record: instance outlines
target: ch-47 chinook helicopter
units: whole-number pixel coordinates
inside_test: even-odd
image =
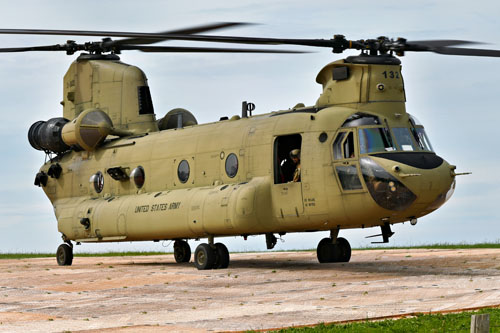
[[[72,265],[73,243],[174,240],[174,257],[177,262],[188,262],[192,255],[187,239],[208,238],[195,249],[194,262],[198,269],[226,268],[229,264],[229,253],[225,245],[214,240],[227,236],[265,235],[268,249],[274,248],[278,235],[295,232],[330,231],[330,237],[322,239],[317,246],[317,257],[320,263],[350,261],[351,249],[347,240],[338,236],[340,229],[380,227],[383,242],[390,241],[392,224],[410,221],[413,225],[418,218],[434,211],[449,199],[455,188],[456,168],[435,153],[421,123],[404,109],[406,99],[399,57],[410,51],[458,55],[500,57],[500,51],[455,47],[473,42],[452,40],[409,41],[384,38],[352,41],[339,34],[330,39],[285,39],[200,35],[199,32],[239,25],[235,23],[220,23],[161,33],[136,33],[91,31],[2,29],[0,33],[87,36],[107,37],[101,41],[78,44],[73,41],[56,45],[0,49],[0,52],[63,51],[69,54],[85,50],[71,65],[64,78],[63,117],[33,123],[27,136],[33,148],[46,152],[46,161],[35,176],[35,185],[41,186],[52,203],[64,243],[57,250],[58,265]],[[244,102],[241,114],[208,124],[198,124],[192,113],[183,109],[174,109],[161,119],[156,120],[145,74],[137,67],[122,63],[117,54],[125,50],[138,50],[146,52],[219,52],[302,53],[284,50],[155,46],[150,44],[166,40],[327,47],[337,54],[349,49],[361,50],[361,54],[327,64],[318,74],[316,80],[324,89],[313,106],[298,105],[291,109],[252,116],[253,104]],[[292,150],[301,161],[292,162]],[[126,37],[114,41],[109,37]]]

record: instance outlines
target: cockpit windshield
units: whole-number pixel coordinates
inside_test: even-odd
[[[383,152],[396,150],[393,144],[390,134],[386,128],[380,127],[371,127],[369,128],[359,128],[358,132],[359,136],[360,153],[363,154],[379,152]]]
[[[406,151],[414,151],[418,150],[414,143],[412,139],[412,135],[407,127],[394,127],[396,128],[392,128],[392,132],[393,132],[397,142],[399,150]]]
[[[357,128],[359,146],[359,154],[365,154],[398,151],[426,151],[433,152],[433,149],[422,125],[415,117],[409,115],[409,124],[405,127],[389,127],[387,120],[382,121],[376,116],[363,113],[356,113],[348,118],[341,127]],[[341,153],[339,149],[335,156],[336,159],[340,158]],[[336,141],[344,138],[339,136]],[[336,145],[340,150],[340,143]]]

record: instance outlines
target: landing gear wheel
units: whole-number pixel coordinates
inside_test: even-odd
[[[339,257],[338,262],[349,262],[349,261],[351,257],[351,248],[349,243],[345,238],[339,237],[336,244],[338,248],[339,253]]]
[[[181,240],[177,240],[174,244],[174,257],[176,262],[178,263],[182,263],[189,262],[191,257],[191,250],[189,244],[185,241]]]
[[[216,258],[213,269],[224,269],[228,267],[230,259],[229,254],[229,252],[227,248],[224,244],[220,243],[216,243],[215,246]]]
[[[206,243],[202,243],[196,248],[194,257],[195,265],[198,270],[204,270],[213,269],[216,258],[216,253],[212,247]]]
[[[57,250],[56,255],[57,262],[59,266],[69,266],[72,264],[73,256],[73,250],[71,246],[65,243],[60,245]]]
[[[339,252],[340,254],[339,248],[337,244],[333,244],[331,238],[323,238],[319,243],[317,247],[317,257],[319,262],[321,263],[325,263],[338,262],[339,260]]]

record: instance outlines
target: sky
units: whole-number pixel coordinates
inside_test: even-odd
[[[491,0],[465,1],[313,1],[294,0],[274,1],[142,1],[34,1],[19,0],[14,2],[1,2],[0,28],[96,30],[146,32],[157,32],[216,22],[249,22],[257,24],[213,33],[240,36],[298,38],[330,38],[335,34],[343,34],[349,39],[366,39],[381,36],[404,37],[410,40],[437,39],[459,39],[485,42],[484,47],[500,49],[500,2]],[[437,154],[458,167],[456,172],[472,172],[472,175],[458,177],[455,195],[439,210],[419,220],[415,227],[407,223],[393,226],[395,233],[389,245],[398,246],[438,243],[500,242],[499,209],[500,191],[498,134],[499,130],[500,58],[449,56],[427,53],[412,53],[401,57],[407,97],[406,109],[423,123]],[[221,55],[207,54],[148,54],[133,50],[121,55],[122,61],[139,67],[147,74],[157,118],[174,108],[180,107],[190,110],[201,123],[216,121],[222,116],[238,115],[243,99],[256,104],[255,114],[292,107],[300,102],[313,106],[322,90],[315,80],[317,73],[327,63],[358,52],[332,54],[329,49],[311,49],[299,47],[282,47],[311,51],[315,53],[294,55],[244,54]],[[0,147],[2,181],[0,188],[0,252],[54,252],[61,241],[52,207],[41,189],[33,185],[34,176],[44,161],[44,154],[31,148],[27,139],[27,131],[33,122],[62,116],[62,78],[75,57],[63,53],[30,52],[17,54],[0,54],[0,94],[1,98]],[[91,37],[0,35],[0,47],[15,47],[64,43],[68,39],[84,42],[99,39]],[[172,251],[172,243],[139,242],[141,243],[85,244],[76,248],[75,252],[145,250]],[[307,234],[288,234],[277,244],[276,249],[314,249],[325,233]],[[240,237],[222,239],[230,251],[265,250],[264,236],[255,236],[245,241]],[[348,239],[353,247],[365,247],[371,245],[366,236],[379,233],[378,229],[342,230],[340,235]],[[164,45],[201,45],[194,43],[170,42]],[[197,243],[190,241],[193,251]]]

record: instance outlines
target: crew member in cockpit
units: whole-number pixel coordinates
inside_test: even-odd
[[[295,149],[290,152],[290,157],[292,160],[295,166],[295,170],[294,172],[292,181],[295,182],[300,182],[301,180],[301,174],[300,155],[300,149]]]

